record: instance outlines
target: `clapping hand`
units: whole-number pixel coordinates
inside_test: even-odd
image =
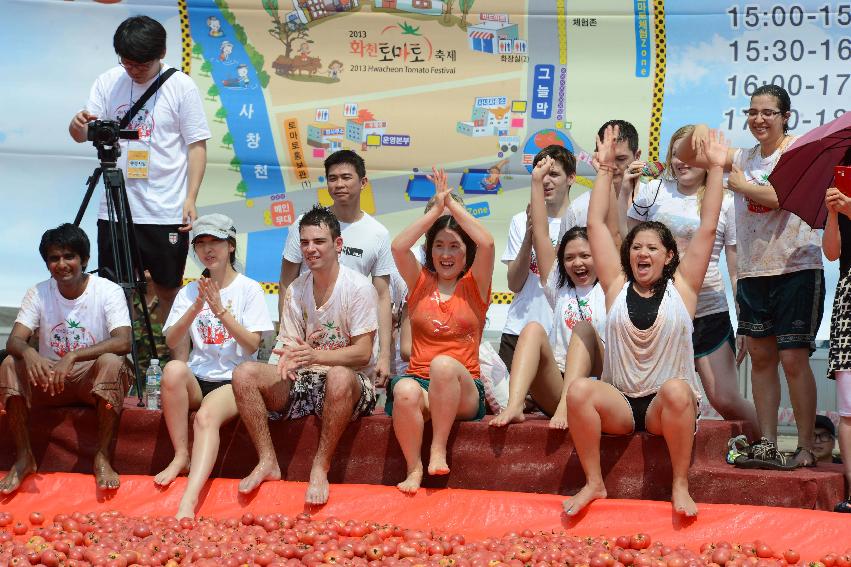
[[[614,171],[616,158],[616,150],[619,133],[619,127],[615,125],[606,126],[602,140],[597,135],[597,151],[595,152],[596,158],[599,164],[598,169]]]
[[[728,143],[721,131],[712,129],[709,134],[704,145],[704,152],[710,164],[716,167],[723,167],[726,162],[728,151]]]
[[[434,167],[432,169],[432,174],[426,177],[435,185],[435,204],[434,209],[438,209],[438,216],[443,214],[451,199],[451,191],[448,186],[446,171],[442,168],[438,169]]]
[[[214,315],[222,314],[224,308],[222,304],[220,290],[219,286],[216,282],[209,278],[203,277],[199,279],[199,297],[202,297]]]

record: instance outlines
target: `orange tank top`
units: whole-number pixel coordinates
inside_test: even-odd
[[[435,274],[423,267],[413,290],[409,295],[408,306],[412,336],[412,350],[407,373],[429,380],[430,362],[440,353],[460,361],[475,379],[480,377],[480,370],[478,353],[489,304],[483,300],[470,270],[460,278],[451,297],[445,301],[441,300]]]

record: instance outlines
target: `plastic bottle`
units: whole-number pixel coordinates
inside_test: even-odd
[[[146,408],[150,410],[156,410],[160,409],[160,386],[162,374],[158,359],[151,359],[146,374],[145,403]]]

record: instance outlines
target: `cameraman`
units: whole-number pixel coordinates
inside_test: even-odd
[[[193,81],[181,71],[165,80],[129,122],[127,128],[139,131],[139,140],[121,140],[122,154],[116,166],[124,170],[128,200],[141,257],[140,271],[149,270],[159,302],[155,314],[161,320],[165,320],[181,284],[188,251],[189,230],[197,216],[196,200],[206,167],[206,141],[210,136],[199,91]],[[78,143],[87,142],[88,122],[96,119],[120,121],[142,94],[170,67],[161,61],[166,52],[166,31],[159,22],[146,16],[133,16],[121,23],[114,34],[113,43],[119,64],[98,77],[93,85],[85,108],[74,116],[69,126],[70,135]],[[109,268],[114,273],[112,246],[110,241],[105,195],[101,200],[97,223],[99,268]],[[128,169],[128,154],[132,154],[133,164]]]

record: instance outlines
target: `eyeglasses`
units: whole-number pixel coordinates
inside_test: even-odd
[[[128,70],[132,70],[145,71],[150,69],[157,61],[156,59],[148,62],[142,63],[129,62],[119,57],[118,64]]]
[[[814,433],[814,440],[818,443],[831,441],[835,438],[828,432]]]
[[[767,109],[759,110],[751,108],[752,109],[744,109],[743,111],[747,116],[749,118],[755,118],[758,116],[762,116],[764,119],[769,120],[775,117],[775,116],[783,114],[783,112],[776,110]]]

